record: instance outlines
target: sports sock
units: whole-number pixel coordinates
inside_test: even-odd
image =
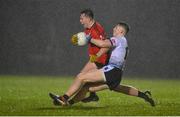
[[[67,101],[69,98],[69,96],[65,94],[63,96]]]
[[[138,97],[142,98],[146,100],[148,99],[148,96],[144,93],[140,91],[138,91]]]

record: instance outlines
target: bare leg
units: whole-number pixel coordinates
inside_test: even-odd
[[[155,102],[154,101],[151,97],[150,95],[152,94],[148,91],[144,92],[142,92],[140,91],[134,87],[125,85],[121,85],[117,86],[114,90],[114,91],[126,94],[131,96],[135,96],[143,99],[151,104],[151,106],[155,106]]]
[[[137,89],[134,87],[126,85],[121,85],[117,86],[114,90],[114,91],[122,93],[128,95],[134,96],[138,96],[138,89]],[[101,85],[95,86],[91,86],[89,89],[89,91],[94,92],[100,91],[105,89],[109,89],[108,85],[107,84],[103,84]]]
[[[71,105],[72,104],[77,103],[85,98],[87,92],[95,92],[95,91],[107,89],[108,87],[106,84],[102,83],[86,83],[76,95],[75,93],[75,96],[69,101]]]
[[[94,64],[96,63],[88,62],[87,63],[78,75],[78,76],[81,75],[82,75],[88,72],[95,70],[97,70],[97,66]],[[98,101],[99,99],[95,92],[90,92],[90,95],[82,100],[82,102],[87,102],[94,101]]]
[[[93,70],[96,70],[97,68],[97,66],[95,65],[96,64],[88,61],[86,64],[77,76],[78,78],[78,75],[82,75]]]
[[[78,102],[82,100],[86,97],[86,95],[89,90],[89,88],[87,84],[86,84],[82,87],[84,88],[80,88],[82,89],[76,94],[75,95],[69,102],[71,104],[77,103]]]
[[[122,93],[128,95],[138,97],[143,99],[151,104],[151,106],[155,106],[155,102],[154,101],[151,97],[150,95],[152,94],[148,91],[144,92],[142,92],[140,91],[134,87],[126,85],[121,85],[117,86],[114,90],[114,91]],[[94,91],[100,91],[106,89],[108,89],[108,86],[105,84],[97,86],[93,87],[90,87],[89,90]]]
[[[137,89],[134,87],[126,85],[121,85],[117,86],[114,90],[114,91],[122,93],[133,96],[138,96],[138,89]]]
[[[85,97],[86,93],[87,93],[86,89],[82,89],[82,90],[81,92],[80,90],[86,82],[89,82],[87,81],[86,81],[83,79],[87,77],[83,77],[86,73],[96,71],[97,69],[97,65],[96,67],[95,63],[88,62],[77,76],[72,84],[69,89],[67,93],[65,93],[62,97],[58,97],[60,98],[64,100],[64,99],[66,100],[70,99],[68,98],[72,96],[77,93],[79,92],[77,91],[80,91],[79,93],[79,97],[80,99]],[[95,76],[92,75],[93,78],[91,79],[92,81]]]
[[[95,86],[91,86],[89,89],[89,91],[94,92],[101,91],[106,89],[110,89],[109,88],[107,84],[100,84],[102,85]]]
[[[95,63],[90,62],[88,61],[81,71],[76,77],[77,78],[78,78],[87,73],[90,72],[97,70],[97,68],[95,64]],[[86,85],[86,87],[87,87],[87,86]]]
[[[104,81],[104,72],[100,69],[101,70],[96,70],[91,72],[85,73],[87,74],[80,75],[75,79],[73,83],[70,87],[69,89],[65,94],[70,97],[72,96],[80,90],[85,83],[94,83],[99,82],[103,83]]]

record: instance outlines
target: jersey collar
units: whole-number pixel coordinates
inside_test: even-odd
[[[90,28],[86,28],[86,29],[90,29],[95,26],[96,22],[95,20],[94,22]]]

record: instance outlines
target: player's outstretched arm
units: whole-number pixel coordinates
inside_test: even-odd
[[[102,40],[92,39],[89,41],[99,47],[105,48],[109,48],[113,46],[112,45],[110,41],[111,40],[105,39],[107,40]]]

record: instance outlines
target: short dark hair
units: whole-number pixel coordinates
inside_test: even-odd
[[[89,18],[94,19],[94,15],[92,10],[90,9],[85,9],[81,11],[80,14],[84,14],[89,17]]]
[[[118,22],[117,25],[122,26],[125,30],[127,35],[128,31],[129,33],[130,28],[128,24],[122,21],[120,22]]]

